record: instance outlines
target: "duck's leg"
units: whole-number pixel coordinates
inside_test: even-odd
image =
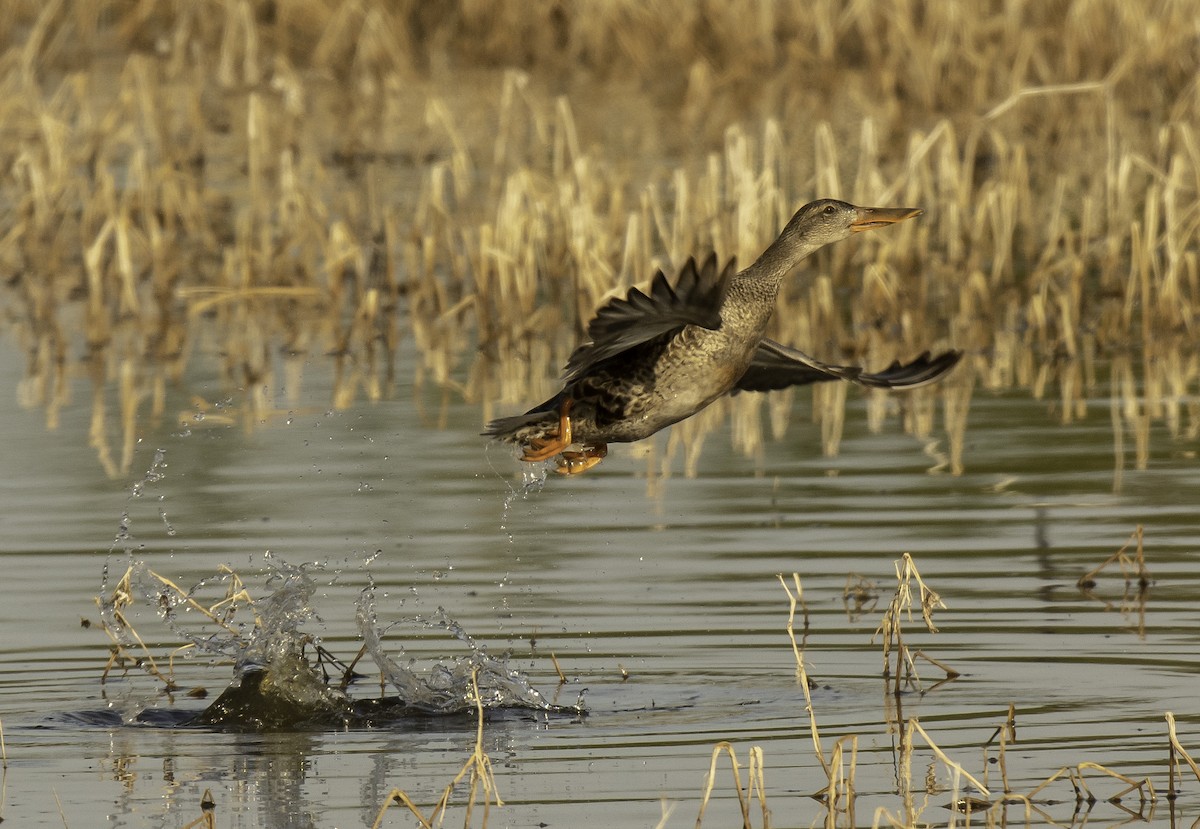
[[[607,444],[602,443],[593,445],[584,445],[580,451],[563,451],[559,459],[555,470],[558,474],[569,475],[581,474],[601,462],[607,456]]]
[[[558,432],[554,437],[531,438],[524,448],[521,460],[527,462],[537,462],[546,460],[562,452],[572,444],[572,429],[569,414],[573,401],[570,397],[561,404]]]

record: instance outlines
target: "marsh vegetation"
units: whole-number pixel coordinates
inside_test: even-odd
[[[94,410],[91,440],[111,475],[128,473],[138,421],[165,417],[165,391],[195,361],[221,374],[249,426],[270,420],[315,354],[337,366],[333,406],[394,394],[398,352],[413,349],[417,388],[436,412],[447,394],[479,405],[481,422],[544,397],[597,303],[699,252],[751,261],[799,203],[815,195],[923,206],[927,215],[900,232],[822,254],[781,298],[773,336],[822,356],[880,366],[934,346],[966,348],[969,364],[945,390],[917,395],[901,407],[907,430],[947,433],[950,469],[963,469],[962,438],[974,389],[1029,388],[1057,419],[1112,418],[1116,469],[1147,464],[1149,424],[1167,423],[1172,438],[1187,442],[1200,432],[1196,402],[1200,150],[1194,3],[1165,1],[1136,9],[1112,0],[991,4],[735,3],[438,4],[226,1],[206,11],[191,3],[15,3],[0,22],[5,51],[0,75],[1,267],[5,275],[5,317],[28,361],[20,396],[54,427],[78,376],[88,378]],[[676,430],[669,453],[686,453],[689,472],[712,425],[732,416],[737,449],[761,459],[765,440],[787,432],[792,398],[747,396]],[[837,450],[846,391],[826,388],[813,395],[827,454]],[[879,395],[869,409],[875,428],[901,406]],[[1092,411],[1094,397],[1110,397],[1111,411]]]
[[[781,294],[769,336],[827,360],[878,368],[929,349],[963,349],[967,356],[948,382],[901,396],[828,388],[726,399],[643,449],[640,475],[698,474],[716,433],[756,472],[769,468],[772,441],[814,431],[826,458],[862,431],[903,430],[924,439],[929,471],[970,476],[969,426],[973,403],[1034,396],[1050,426],[1105,431],[1104,496],[1158,458],[1194,460],[1200,422],[1200,4],[1192,0],[1021,0],[973,3],[722,0],[389,3],[382,0],[169,0],[153,3],[12,0],[0,14],[0,323],[24,363],[16,395],[54,431],[72,406],[88,409],[87,441],[106,476],[124,481],[138,466],[138,441],[148,429],[174,423],[271,432],[307,403],[306,383],[332,375],[324,410],[412,397],[430,434],[468,407],[477,426],[546,398],[596,306],[697,254],[752,261],[798,205],[817,196],[923,208],[919,220],[814,255]],[[723,505],[711,528],[642,515],[608,491],[608,514],[655,535],[641,542],[674,563],[692,596],[650,618],[664,636],[688,613],[685,654],[704,644],[766,690],[773,754],[729,743],[678,746],[674,721],[655,732],[664,769],[713,751],[704,804],[727,755],[737,776],[724,790],[749,826],[754,803],[769,821],[763,774],[780,757],[799,757],[793,686],[776,694],[775,642],[737,655],[727,642],[781,632],[783,616],[759,600],[710,595],[692,563],[713,532],[823,526],[816,591],[844,597],[823,632],[854,626],[879,595],[872,583],[848,581],[841,553],[902,543],[907,531],[887,511],[904,508],[937,538],[954,536],[936,510],[965,503],[994,522],[1035,528],[1037,565],[1020,572],[1038,588],[1069,570],[1089,608],[1145,643],[1146,588],[1096,600],[1091,569],[1120,544],[1087,523],[1139,523],[1095,494],[1096,470],[1049,470],[1060,437],[1037,433],[1029,515],[999,511],[1011,479],[975,480],[971,496],[931,494],[909,476],[859,511],[835,485],[814,494],[776,476],[767,509],[725,481],[695,501]],[[952,821],[973,810],[1003,822],[1010,807],[1049,825],[1038,781],[1075,790],[1073,821],[1088,819],[1087,759],[1070,743],[1010,785],[1005,759],[1024,700],[991,718],[999,757],[971,765],[900,710],[921,657],[952,681],[959,662],[909,650],[901,636],[902,586],[879,628],[887,673],[882,745],[863,785],[903,799],[899,809],[874,814],[875,824],[915,825],[933,797],[950,797]],[[600,596],[627,595],[629,557],[607,564],[596,595],[583,564],[571,580],[545,575],[506,549],[483,560],[464,604],[482,593],[477,618],[494,621],[492,572],[512,568],[530,584],[522,611],[550,616],[571,599],[606,657],[637,651],[608,621]],[[841,723],[823,745],[816,722],[840,703],[829,697],[807,705],[827,825],[863,825],[855,810],[859,723]],[[1144,488],[1174,580],[1159,599],[1169,625],[1182,626],[1190,613],[1189,526],[1172,479]],[[538,564],[581,546],[597,561],[640,536],[547,514],[524,557]],[[1191,762],[1164,709],[1168,730],[1153,747],[1171,774],[1120,777],[1129,813],[1148,821],[1164,791],[1174,820],[1177,770]],[[384,762],[365,770],[361,807],[382,823],[388,803],[444,818],[455,787],[420,807]],[[499,801],[507,780],[494,780],[482,714],[452,765],[481,809]],[[1009,563],[1030,550],[976,536],[976,563],[995,583],[1019,581]],[[994,660],[1039,663],[1043,620],[1032,612]],[[658,644],[641,652],[679,698],[695,663]],[[1069,513],[1071,567],[1043,559],[1045,510]],[[799,580],[787,583],[799,684],[807,694]],[[789,573],[799,544],[758,537],[764,566]],[[994,632],[968,611],[956,656],[986,664],[970,637]],[[969,573],[953,585],[999,614],[1005,600]],[[1155,671],[1195,674],[1171,654],[1192,640],[1149,653]],[[920,737],[936,758],[924,784],[913,781],[912,752]],[[538,681],[554,676],[534,647],[536,632],[498,634],[526,642]],[[344,536],[394,530],[324,515]],[[1122,549],[1110,559],[1144,577],[1141,531],[1135,563]],[[1048,728],[1062,718],[1057,697],[1032,712]],[[1085,476],[1089,514],[1063,502]],[[598,675],[580,646],[566,675]],[[1115,704],[1147,704],[1141,675]],[[480,554],[476,528],[452,548],[467,559]],[[430,503],[411,520],[449,534]],[[969,800],[956,785],[978,765],[984,773]],[[632,781],[641,799],[630,806],[645,821],[649,783]],[[663,714],[651,696],[633,710],[657,723]],[[287,538],[302,548],[312,526],[298,520]],[[729,641],[707,641],[715,607]],[[739,555],[705,548],[699,568]],[[215,379],[220,394],[199,397],[195,378]],[[875,669],[838,668],[849,687]],[[275,460],[280,491],[298,468]],[[1079,659],[1102,665],[1103,641]],[[879,526],[862,541],[863,511]],[[1083,634],[1107,637],[1103,619]]]

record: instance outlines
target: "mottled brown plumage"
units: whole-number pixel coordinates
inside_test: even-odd
[[[764,391],[813,382],[845,380],[873,387],[908,389],[939,379],[958,362],[961,352],[949,351],[931,359],[927,352],[908,364],[894,363],[882,372],[869,374],[856,367],[829,365],[763,337],[783,278],[803,259],[821,247],[860,231],[891,224],[921,214],[913,208],[861,208],[838,200],[819,200],[801,207],[755,263],[738,273],[732,260],[721,270],[713,254],[700,267],[690,258],[672,287],[659,270],[646,294],[636,288],[602,307],[588,326],[588,341],[579,346],[568,360],[562,391],[524,414],[491,421],[484,434],[522,446],[522,460],[539,461],[558,456],[558,471],[570,474],[585,471],[605,456],[607,443],[637,441],[694,414],[722,396],[741,391]]]

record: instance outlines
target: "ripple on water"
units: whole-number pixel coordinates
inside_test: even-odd
[[[185,586],[225,565],[256,574],[268,548],[288,561],[323,565],[310,632],[341,657],[357,651],[359,597],[373,582],[379,619],[447,616],[553,702],[571,705],[587,688],[588,718],[500,718],[487,722],[484,746],[495,762],[506,822],[575,825],[588,820],[655,822],[662,794],[696,806],[715,742],[730,739],[744,764],[750,745],[763,746],[771,810],[806,823],[820,819],[820,808],[804,795],[823,785],[786,632],[787,600],[775,574],[800,573],[810,622],[803,638],[823,738],[859,737],[859,816],[896,807],[897,723],[916,715],[936,741],[974,773],[990,768],[984,748],[1013,703],[1019,729],[1007,763],[1013,790],[1027,791],[1062,766],[1090,760],[1162,782],[1166,710],[1179,714],[1181,739],[1196,753],[1200,737],[1194,702],[1200,625],[1193,606],[1200,589],[1195,462],[1161,456],[1112,492],[1112,442],[1106,419],[1059,427],[1037,402],[980,395],[972,402],[964,476],[929,475],[921,444],[889,428],[871,435],[852,409],[839,458],[826,459],[798,433],[771,447],[760,467],[719,446],[729,435],[712,434],[696,479],[673,477],[648,490],[644,462],[623,447],[579,480],[526,481],[509,454],[481,449],[475,411],[454,409],[446,432],[430,433],[403,400],[358,412],[303,419],[285,429],[148,436],[166,451],[166,475],[136,501],[80,467],[77,453],[48,443],[40,426],[4,416],[5,461],[37,472],[8,475],[0,555],[5,567],[0,695],[9,758],[39,770],[35,776],[10,765],[30,803],[51,804],[64,779],[73,787],[63,806],[71,826],[88,823],[74,803],[113,803],[113,825],[160,825],[181,808],[189,815],[208,786],[229,819],[286,825],[308,814],[317,825],[359,823],[398,784],[422,803],[433,803],[475,745],[471,717],[356,732],[322,730],[273,736],[118,727],[99,682],[108,648],[91,604],[122,512],[130,511],[133,554]],[[875,629],[894,588],[893,560],[909,551],[948,607],[936,614],[937,635],[911,622],[908,641],[963,674],[938,687],[939,670],[919,662],[925,693],[885,694]],[[1153,586],[1141,597],[1107,571],[1087,595],[1074,582],[1122,545],[1140,522]],[[388,645],[424,665],[470,649],[445,629],[417,626],[388,630]],[[206,686],[208,701],[155,697],[146,717],[201,710],[228,683],[229,669],[181,659],[187,687]],[[1053,819],[1071,820],[1070,785],[1052,783]],[[712,820],[738,816],[726,769]],[[9,803],[4,817],[20,822],[55,811]],[[920,780],[935,758],[918,743],[913,771]],[[1098,803],[1091,818],[1118,821],[1116,807]],[[844,598],[850,574],[861,580],[858,600]],[[164,634],[151,645],[169,650],[175,638]],[[560,690],[551,654],[568,680]]]

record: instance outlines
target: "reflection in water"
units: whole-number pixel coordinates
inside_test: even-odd
[[[302,828],[324,826],[315,810],[319,806],[305,797],[305,785],[312,762],[314,743],[311,737],[303,732],[252,735],[240,735],[234,738],[230,776],[233,780],[256,781],[257,791],[247,795],[247,803],[257,803],[262,826]]]
[[[320,819],[322,805],[306,797],[306,783],[313,765],[311,758],[316,742],[311,734],[303,732],[260,734],[243,733],[231,735],[226,754],[199,753],[178,735],[167,732],[160,736],[164,759],[160,775],[149,769],[137,772],[148,760],[138,755],[139,743],[132,739],[115,739],[111,753],[103,762],[124,785],[116,808],[124,823],[138,823],[146,800],[158,798],[169,805],[163,826],[183,826],[202,812],[204,787],[216,787],[221,794],[214,797],[213,810],[217,826],[244,825],[240,817],[247,814],[252,825],[279,827],[315,827],[328,825]],[[202,758],[203,767],[196,769],[196,757]]]
[[[1180,361],[1175,341],[1148,342],[1140,359],[1119,351],[1107,361],[1089,363],[1084,377],[1079,363],[1057,359],[1040,374],[1033,394],[1042,398],[1054,377],[1059,377],[1059,397],[1048,404],[1048,414],[1066,424],[1083,424],[1101,406],[1106,392],[1111,428],[1112,488],[1120,492],[1128,469],[1145,470],[1151,462],[1154,433],[1161,432],[1159,453],[1195,455],[1188,447],[1200,434],[1200,409],[1191,390],[1199,374],[1194,361]],[[983,388],[992,393],[1006,388],[985,379],[996,375],[995,361],[1019,359],[1013,355],[974,353],[941,386],[899,394],[873,390],[861,394],[870,431],[883,432],[890,417],[924,443],[931,473],[963,474],[972,464],[967,444],[972,400]],[[669,476],[681,459],[686,476],[700,474],[702,455],[713,434],[729,429],[731,446],[761,467],[769,449],[800,428],[791,392],[744,395],[718,402],[700,415],[671,428],[667,441],[632,450],[642,454],[649,492],[658,491],[658,481]],[[125,359],[114,387],[103,372],[88,372],[92,392],[89,440],[103,469],[112,478],[129,473],[140,434],[166,417],[167,383],[179,379],[182,366]],[[248,432],[288,425],[297,417],[317,415],[326,410],[300,404],[310,355],[297,351],[262,366],[253,383],[222,388],[227,399],[213,403],[197,398],[177,418],[184,431],[239,426]],[[351,405],[362,388],[372,388],[371,400],[395,393],[394,363],[387,361],[388,382],[364,384],[364,373],[375,373],[379,354],[375,351],[354,356],[355,372],[343,371],[344,354],[337,357],[328,404],[339,410]],[[826,457],[837,456],[845,429],[846,411],[852,400],[840,383],[812,390],[810,418],[820,427],[819,442]],[[527,384],[524,375],[511,375],[504,364],[480,356],[469,372],[472,387],[503,387],[505,400],[535,396],[539,384]],[[21,387],[58,388],[55,400],[22,391],[22,400],[46,406],[49,428],[55,428],[71,386],[55,376],[26,376]],[[448,379],[440,392],[432,423],[443,427],[455,384]],[[200,339],[225,336],[219,328],[196,322]],[[27,370],[61,373],[71,369],[34,361]],[[420,369],[414,399],[426,398]],[[548,378],[552,363],[542,366]]]
[[[795,794],[823,786],[784,633],[786,614],[775,573],[802,572],[807,621],[802,640],[817,682],[811,697],[826,742],[857,736],[856,815],[905,808],[898,786],[907,722],[914,716],[946,754],[976,776],[991,763],[979,755],[1011,702],[1017,707],[1019,741],[1009,747],[1008,778],[1013,791],[1028,792],[1055,770],[1090,760],[1162,782],[1162,711],[1187,711],[1195,690],[1196,516],[1172,494],[1194,484],[1191,464],[1166,461],[1127,480],[1127,494],[1112,495],[1105,424],[1055,427],[1019,396],[981,395],[973,404],[971,447],[978,461],[959,478],[921,474],[919,453],[899,436],[871,434],[851,403],[840,456],[816,459],[807,447],[781,444],[768,460],[776,479],[755,478],[736,454],[711,452],[700,478],[674,481],[648,502],[635,479],[642,462],[622,455],[584,487],[556,481],[505,502],[508,483],[481,460],[469,406],[454,407],[447,433],[429,433],[406,404],[297,421],[291,427],[247,433],[237,428],[155,435],[163,453],[137,491],[95,516],[74,506],[105,498],[103,483],[81,481],[73,453],[37,447],[40,428],[9,443],[40,453],[40,471],[63,506],[21,529],[9,549],[50,549],[62,564],[46,584],[45,554],[10,557],[5,574],[15,586],[1,611],[39,618],[23,595],[91,596],[100,557],[64,554],[61,534],[73,528],[88,537],[126,512],[116,553],[134,548],[206,610],[225,600],[234,581],[210,576],[225,561],[262,580],[261,548],[284,549],[301,561],[326,561],[325,569],[304,568],[319,589],[271,610],[282,618],[319,600],[324,614],[282,637],[315,635],[333,652],[352,654],[363,641],[352,614],[370,581],[358,565],[369,557],[380,629],[392,618],[436,619],[439,606],[536,685],[555,684],[549,653],[562,665],[567,700],[588,688],[589,718],[489,718],[484,730],[508,821],[567,823],[583,814],[645,823],[663,793],[696,806],[713,743],[730,739],[740,757],[762,746],[769,803],[775,814],[819,815],[819,807]],[[267,741],[219,731],[118,725],[114,716],[43,720],[44,712],[92,709],[102,660],[94,629],[48,657],[53,670],[33,675],[10,661],[11,688],[38,688],[46,703],[9,691],[5,723],[10,753],[57,764],[96,801],[121,799],[119,825],[176,827],[195,818],[205,788],[213,788],[219,819],[252,825],[292,810],[298,825],[368,824],[390,789],[401,786],[426,811],[472,751],[471,717],[438,721],[408,718],[383,731],[313,731],[301,742]],[[877,629],[894,559],[909,549],[948,607],[938,614],[939,633],[904,638],[963,674],[955,682],[897,696],[881,680]],[[1124,543],[1137,522],[1144,522],[1143,554],[1156,584],[1121,607],[1117,574],[1101,573],[1093,597],[1074,585]],[[453,663],[446,645],[460,646],[447,629],[420,622],[388,630],[386,649],[398,665]],[[129,581],[156,649],[210,636],[175,603],[176,631],[157,628],[164,584]],[[941,820],[952,786],[945,767],[919,738],[912,747],[914,785],[940,792],[911,805]],[[1121,819],[1117,806],[1076,804],[1065,776],[1043,792],[1061,804],[1038,806],[1057,821]],[[228,670],[198,656],[176,659],[175,684],[187,688],[228,680]],[[46,492],[9,488],[15,514],[45,515]],[[92,781],[79,757],[109,758],[111,794]],[[238,755],[268,745],[308,752],[302,760]],[[718,786],[707,817],[716,825],[737,797]],[[177,722],[151,707],[142,718],[156,727]],[[1184,746],[1196,743],[1194,722],[1180,720]],[[1119,787],[1089,778],[1091,790],[1107,797]],[[153,688],[137,701],[170,709]],[[292,774],[277,786],[258,774]],[[135,669],[123,686],[147,685]],[[47,623],[39,643],[62,627]]]

